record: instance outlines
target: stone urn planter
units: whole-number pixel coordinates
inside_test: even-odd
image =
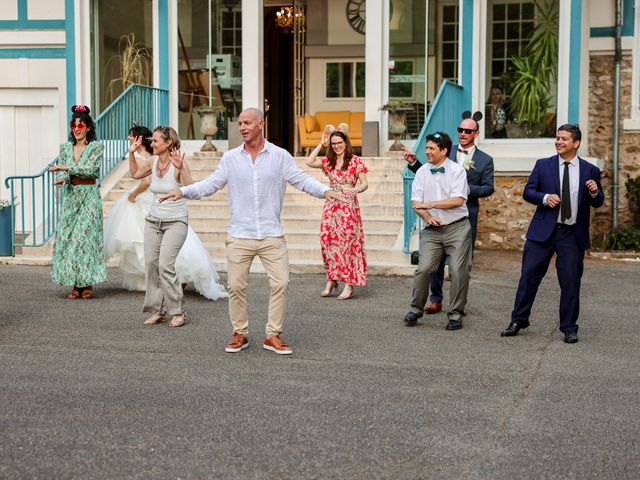
[[[389,134],[393,135],[394,143],[390,146],[389,151],[403,151],[404,146],[400,141],[400,137],[407,131],[406,120],[406,112],[415,110],[413,106],[404,102],[391,102],[380,108],[380,110],[389,112]]]
[[[224,111],[224,107],[216,106],[204,106],[196,109],[196,111],[200,117],[200,131],[204,136],[205,140],[205,144],[201,147],[200,151],[207,152],[213,152],[218,151],[212,142],[212,138],[218,131],[217,123],[219,114]]]

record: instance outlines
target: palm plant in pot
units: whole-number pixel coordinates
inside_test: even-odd
[[[513,67],[513,86],[510,99],[510,108],[516,122],[523,126],[525,130],[524,136],[538,136],[548,134],[550,119],[555,117],[548,112],[553,103],[552,89],[556,87],[558,64],[558,3],[554,0],[534,0],[536,12],[536,22],[529,41],[524,49],[522,57],[515,57],[511,59]],[[517,136],[510,132],[509,137]]]

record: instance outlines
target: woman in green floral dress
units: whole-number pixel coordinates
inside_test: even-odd
[[[93,297],[92,285],[107,280],[107,272],[103,244],[103,211],[97,180],[103,156],[103,145],[96,140],[95,127],[88,107],[81,105],[72,106],[71,132],[68,142],[60,146],[59,164],[51,166],[50,172],[60,172],[55,184],[65,184],[65,192],[53,250],[51,275],[54,282],[62,286],[74,286],[67,298],[72,299],[82,298],[88,299]]]

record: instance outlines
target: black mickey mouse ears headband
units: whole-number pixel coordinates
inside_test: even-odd
[[[464,111],[461,116],[463,120],[468,118],[472,118],[474,121],[479,122],[483,117],[483,115],[479,110],[472,114],[471,111]]]

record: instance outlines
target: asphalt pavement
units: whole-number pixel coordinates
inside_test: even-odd
[[[108,283],[96,287],[94,300],[66,300],[68,291],[51,283],[48,268],[0,264],[0,479],[474,479],[634,479],[639,477],[640,264],[588,259],[583,277],[579,343],[568,346],[557,331],[559,292],[553,266],[541,286],[528,329],[514,338],[500,338],[500,332],[508,323],[519,274],[520,253],[480,251],[476,255],[463,330],[445,331],[446,314],[426,315],[414,329],[403,326],[402,319],[408,308],[413,280],[407,277],[370,277],[368,287],[357,290],[355,299],[343,301],[318,296],[325,283],[323,275],[292,275],[284,337],[295,353],[287,358],[262,349],[269,287],[264,275],[252,275],[249,284],[250,347],[237,355],[223,352],[231,334],[227,299],[213,302],[187,290],[187,324],[181,328],[143,326],[142,294],[122,290],[120,272],[111,269]]]

